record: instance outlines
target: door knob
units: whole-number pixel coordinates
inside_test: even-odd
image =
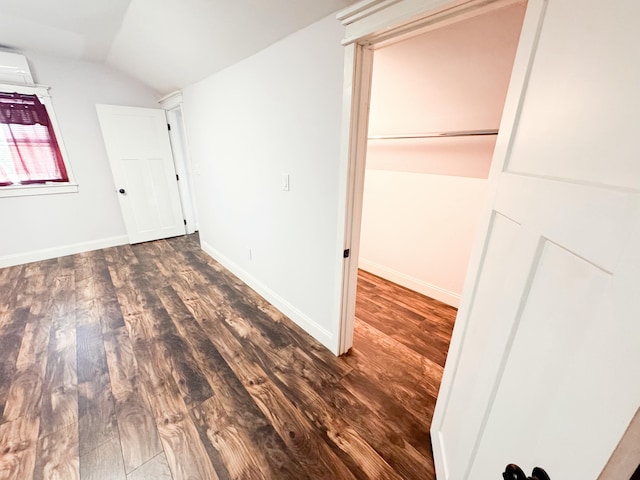
[[[503,475],[503,480],[528,480],[525,474],[519,466],[512,464],[508,464]]]
[[[126,193],[125,189],[121,188],[117,191],[121,194],[125,195]]]
[[[531,477],[527,477],[520,467],[514,464],[508,464],[503,475],[503,480],[551,480],[545,470],[539,467],[534,467]]]

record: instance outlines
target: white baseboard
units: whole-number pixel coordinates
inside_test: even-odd
[[[359,261],[359,268],[373,274],[391,281],[412,290],[440,301],[457,308],[460,302],[460,295],[437,286],[433,285],[390,268],[362,258]]]
[[[23,264],[38,261],[70,255],[95,250],[127,244],[129,243],[128,237],[125,235],[78,243],[23,253],[8,255],[0,257],[0,268]]]
[[[254,277],[237,264],[222,254],[210,245],[201,240],[201,246],[204,252],[213,258],[235,275],[256,292],[318,341],[335,354],[335,342],[333,336],[330,332],[294,306],[259,280]]]
[[[449,477],[449,471],[445,453],[444,442],[442,437],[442,433],[432,428],[430,434],[432,441],[432,452],[437,479],[447,480]]]

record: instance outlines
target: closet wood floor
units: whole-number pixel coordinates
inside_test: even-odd
[[[429,428],[456,310],[361,271],[354,347],[350,353],[338,359],[198,248],[197,235],[114,248],[0,269],[0,479],[278,479],[434,479]]]

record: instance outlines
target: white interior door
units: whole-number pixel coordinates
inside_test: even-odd
[[[475,273],[468,282],[459,314],[432,427],[434,453],[439,479],[499,479],[507,463],[518,463],[528,475],[535,465],[546,469],[552,479],[597,479],[640,404],[640,294],[640,172],[637,113],[640,108],[640,64],[629,57],[630,39],[636,36],[640,5],[633,0],[625,0],[608,7],[596,0],[581,2],[579,8],[572,0],[530,1],[512,83],[495,156],[496,194],[487,223],[486,237],[476,259]]]
[[[168,134],[167,123],[164,110],[159,109],[106,105],[96,105],[97,111],[110,164],[120,204],[130,243],[137,243],[186,234],[177,183],[176,173]]]

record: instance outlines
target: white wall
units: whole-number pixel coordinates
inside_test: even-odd
[[[154,91],[110,68],[97,64],[26,53],[36,83],[50,86],[53,104],[71,166],[79,186],[79,193],[1,198],[0,203],[0,217],[4,225],[0,243],[0,267],[119,244],[128,243],[95,110],[95,103],[158,107]]]
[[[486,180],[473,178],[374,170],[368,170],[366,174],[360,258],[358,267],[451,305],[458,306],[473,240],[487,192]]]
[[[338,179],[343,77],[343,48],[340,43],[344,31],[333,15],[300,31],[253,56],[184,90],[184,111],[190,155],[194,168],[200,232],[203,248],[332,350],[336,349],[337,324],[335,298]],[[290,192],[282,191],[281,184],[282,173],[290,174]]]
[[[368,146],[361,234],[359,267],[454,306],[458,306],[473,242],[487,191],[487,179],[496,137],[464,137],[455,138],[408,140],[370,140]],[[369,135],[405,134],[444,131],[498,129],[524,11],[524,4],[516,4],[408,39],[375,52]]]

